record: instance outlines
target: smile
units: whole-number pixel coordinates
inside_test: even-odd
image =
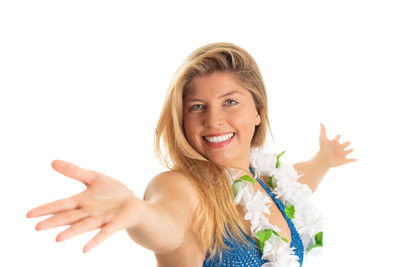
[[[206,142],[210,147],[217,148],[222,147],[230,143],[232,140],[235,134],[233,133],[229,133],[225,134],[216,136],[205,136],[203,137]]]
[[[216,143],[220,143],[228,140],[234,135],[233,133],[229,133],[229,134],[220,135],[220,136],[209,137],[205,136],[204,138],[209,142]]]

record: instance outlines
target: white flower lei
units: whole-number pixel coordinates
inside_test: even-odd
[[[291,218],[302,240],[305,251],[305,256],[314,255],[318,255],[322,246],[322,218],[314,206],[310,199],[312,192],[308,186],[297,181],[300,177],[292,165],[280,162],[279,158],[284,152],[278,155],[272,152],[267,152],[263,147],[258,148],[253,148],[250,155],[250,163],[253,168],[256,177],[266,176],[271,178],[269,184],[273,188],[272,193],[281,200],[282,204],[286,207],[285,211],[288,217]],[[262,267],[300,267],[298,257],[288,243],[286,239],[281,237],[278,233],[280,229],[270,223],[263,213],[270,214],[269,208],[272,203],[271,199],[264,193],[258,191],[255,193],[251,184],[255,182],[253,178],[249,176],[243,176],[237,179],[241,171],[230,169],[231,175],[232,188],[235,196],[235,205],[240,204],[246,208],[245,220],[250,220],[252,236],[256,237],[259,241],[260,248],[263,254],[262,259],[269,258],[269,262],[262,265]]]

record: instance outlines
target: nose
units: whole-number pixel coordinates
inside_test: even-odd
[[[206,127],[215,128],[216,128],[224,124],[225,121],[225,117],[222,111],[221,111],[216,108],[208,108],[204,117],[204,124]]]

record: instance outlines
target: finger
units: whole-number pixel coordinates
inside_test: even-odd
[[[88,217],[84,219],[73,224],[69,228],[57,235],[56,240],[58,242],[64,241],[74,236],[87,232],[91,231],[102,226],[102,220],[99,218],[92,217]]]
[[[326,130],[325,126],[321,123],[320,124],[321,127],[320,132],[320,137],[325,137],[326,139]]]
[[[76,209],[57,214],[41,222],[36,225],[36,230],[41,231],[39,230],[44,230],[48,229],[65,225],[69,225],[84,218],[88,216],[88,212],[80,209]]]
[[[53,169],[68,177],[75,179],[85,184],[85,185],[89,185],[95,177],[96,176],[96,172],[78,167],[77,165],[65,161],[59,160],[54,160],[51,165]]]
[[[347,147],[347,146],[351,144],[351,142],[346,142],[342,144],[343,149]]]
[[[357,161],[357,159],[353,158],[349,159],[345,159],[346,161],[342,164],[345,164]]]
[[[354,149],[348,149],[350,150],[346,150],[344,151],[345,155],[347,155],[354,151]]]
[[[74,197],[70,197],[70,198],[63,199],[48,203],[35,208],[29,211],[26,216],[29,218],[38,217],[46,215],[53,214],[69,210],[74,209],[78,206],[78,204]]]
[[[83,251],[85,253],[91,250],[97,246],[106,239],[118,231],[118,228],[112,223],[108,223],[110,224],[105,225],[99,233],[98,233],[84,246]]]
[[[341,135],[337,135],[333,140],[339,141],[340,137],[341,137]]]

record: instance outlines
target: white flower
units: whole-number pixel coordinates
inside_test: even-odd
[[[262,217],[266,218],[265,217],[264,212],[268,214],[270,214],[269,207],[271,205],[265,205],[271,203],[271,200],[264,194],[260,192],[262,191],[257,190],[257,191],[253,196],[251,200],[247,201],[246,202],[245,207],[247,211],[246,216],[245,214],[245,219],[251,221],[252,226],[258,225],[263,219]]]
[[[289,246],[286,242],[282,241],[279,237],[273,236],[264,244],[264,248],[263,259],[269,258],[270,263],[266,263],[261,267],[299,267],[300,265],[298,256],[294,254],[293,248],[289,247]]]
[[[304,184],[297,182],[299,177],[296,172],[292,166],[281,162],[280,167],[274,170],[272,174],[277,185],[274,192],[278,198],[282,198],[290,202],[295,202],[299,201],[304,202],[302,201],[308,200],[312,193],[308,186]]]
[[[286,245],[282,245],[276,248],[276,261],[274,266],[277,267],[299,267],[300,265],[298,256],[294,254],[293,248],[289,247],[285,242]]]
[[[251,182],[243,181],[238,183],[238,191],[234,201],[236,205],[239,204],[245,206],[246,203],[252,200],[253,196],[253,189],[250,183]]]
[[[259,231],[267,229],[271,229],[279,233],[280,231],[281,233],[281,228],[280,230],[277,226],[270,224],[269,219],[264,216],[262,216],[258,222],[258,224],[254,225],[252,224],[251,226],[252,236],[257,237],[256,234]]]
[[[277,247],[278,247],[285,244],[283,244],[284,241],[276,235],[272,234],[270,238],[266,241],[264,243],[262,259],[266,259],[270,258],[273,262],[276,257]]]
[[[309,257],[311,256],[316,257],[321,256],[323,251],[322,247],[315,247],[313,248],[306,254],[308,258]]]
[[[243,172],[242,170],[233,168],[226,168],[227,174],[229,178],[230,176],[231,180],[231,185],[238,177],[239,179],[239,177]]]
[[[263,147],[258,147],[256,148],[252,148],[251,152],[250,153],[250,162],[253,167],[254,167],[256,176],[260,177],[261,171],[265,175],[271,171],[273,171],[275,168],[277,160],[277,156],[276,154],[271,152],[267,152],[263,150]]]

